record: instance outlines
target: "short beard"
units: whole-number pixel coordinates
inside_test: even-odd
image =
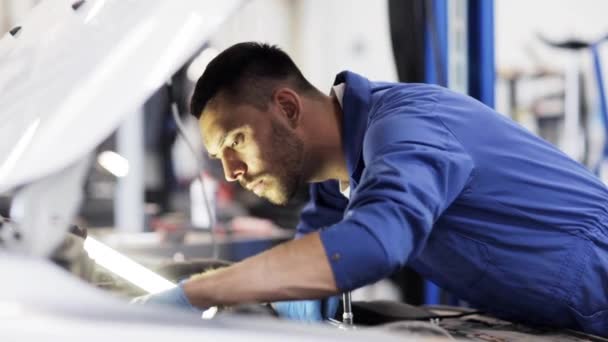
[[[278,205],[286,205],[290,199],[294,197],[298,189],[301,185],[302,177],[303,151],[303,142],[293,133],[276,121],[272,121],[271,125],[272,131],[272,147],[273,155],[267,160],[271,161],[270,166],[276,170],[275,177],[277,184],[277,188],[274,192],[276,196],[271,196],[265,197],[272,203]]]

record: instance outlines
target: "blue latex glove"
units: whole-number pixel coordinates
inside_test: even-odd
[[[339,303],[338,295],[321,300],[311,300],[289,301],[276,302],[272,303],[272,306],[279,316],[286,319],[309,322],[318,322],[335,317]]]
[[[142,296],[135,298],[131,301],[132,304],[153,305],[161,305],[170,306],[198,313],[203,311],[195,307],[190,303],[185,294],[183,287],[183,280],[175,287],[158,293]]]

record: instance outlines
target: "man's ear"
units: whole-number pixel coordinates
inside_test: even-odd
[[[290,127],[295,128],[299,125],[300,121],[301,109],[301,100],[299,96],[296,92],[289,88],[280,88],[275,91],[273,96],[280,109],[282,116],[286,120]]]

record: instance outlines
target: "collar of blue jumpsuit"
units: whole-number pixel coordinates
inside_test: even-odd
[[[342,137],[342,141],[348,170],[350,177],[349,181],[352,192],[355,188],[364,168],[361,152],[368,119],[368,114],[370,107],[370,85],[368,80],[354,73],[347,71],[343,71],[336,76],[334,83],[336,85],[341,83],[345,84],[343,100]]]

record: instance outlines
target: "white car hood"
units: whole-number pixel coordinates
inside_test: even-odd
[[[0,193],[61,170],[83,157],[114,131],[125,117],[139,108],[145,100],[198,51],[209,37],[240,5],[240,0],[184,0],[176,1],[154,0],[87,0],[76,11],[71,6],[78,1],[47,0],[38,5],[20,25],[21,29],[15,37],[7,33],[0,41],[0,160]]]

